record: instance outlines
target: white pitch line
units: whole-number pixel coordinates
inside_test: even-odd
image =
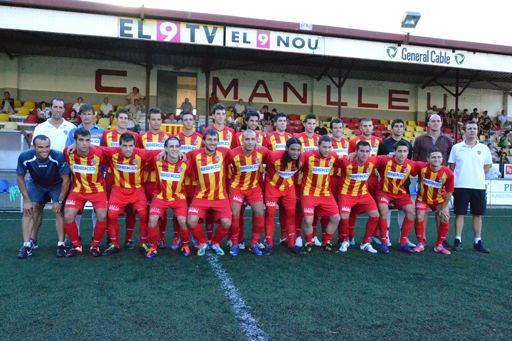
[[[268,338],[264,332],[259,326],[258,321],[252,317],[249,308],[241,296],[238,290],[235,286],[232,279],[223,267],[217,256],[208,252],[207,257],[208,261],[215,275],[217,276],[221,283],[221,287],[235,314],[236,319],[238,320],[244,333],[248,340],[268,341]]]

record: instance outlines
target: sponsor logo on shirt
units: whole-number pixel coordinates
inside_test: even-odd
[[[91,139],[90,140],[92,145],[96,146],[100,146],[101,142],[101,138],[97,137],[91,137]]]
[[[96,168],[95,166],[91,166],[81,165],[74,164],[73,167],[73,171],[76,173],[89,174],[93,174],[96,172]]]
[[[398,172],[389,171],[387,172],[387,176],[388,178],[397,179],[404,179],[406,175],[406,174]]]
[[[328,175],[330,172],[331,167],[313,167],[312,169],[312,173],[316,175]]]
[[[137,172],[138,166],[136,165],[117,164],[116,165],[116,169],[122,172],[133,173]]]
[[[181,173],[176,173],[160,171],[160,178],[161,180],[172,181],[179,181],[181,177]]]
[[[368,180],[369,176],[369,173],[358,173],[356,174],[352,174],[350,175],[350,179],[356,181],[364,181]]]
[[[304,151],[307,152],[313,150],[315,150],[319,147],[315,146],[304,146]]]
[[[184,153],[197,149],[197,146],[195,145],[181,145],[180,148],[180,152]]]
[[[230,141],[219,140],[218,142],[218,146],[220,147],[224,147],[229,148],[231,144]]]
[[[259,167],[259,163],[255,163],[257,164],[247,165],[240,166],[240,172],[253,172],[258,171]]]
[[[339,156],[349,155],[348,154],[348,148],[340,148],[338,149],[333,149],[334,152]]]
[[[378,147],[371,147],[371,153],[369,154],[373,155],[376,155],[378,150]]]
[[[220,172],[221,168],[220,164],[216,163],[218,164],[213,164],[202,166],[200,168],[200,172],[203,174],[207,174],[211,173]]]
[[[291,177],[297,172],[295,171],[280,171],[279,174],[280,177],[286,179]]]
[[[145,149],[148,150],[160,150],[164,148],[164,146],[163,142],[147,142],[145,146]]]
[[[275,144],[275,150],[285,150],[286,146],[286,144],[284,143],[277,143],[279,144]]]
[[[442,188],[443,183],[438,182],[428,179],[423,179],[423,183],[427,186],[429,187],[438,188],[436,189]]]
[[[113,141],[110,143],[110,147],[119,147],[119,142]]]

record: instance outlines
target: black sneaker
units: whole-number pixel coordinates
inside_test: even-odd
[[[135,246],[133,241],[131,240],[126,240],[124,244],[124,248],[129,249],[134,249]]]
[[[482,242],[480,239],[478,242],[474,244],[474,249],[479,252],[484,253],[490,253],[490,251],[484,247]]]
[[[454,246],[453,244],[452,250],[458,252],[456,251],[460,251],[464,248],[463,247],[461,240],[457,239],[454,240]]]
[[[38,241],[33,239],[30,239],[31,247],[32,250],[38,249]]]
[[[59,245],[58,244],[56,251],[56,257],[61,258],[66,256],[66,246],[63,244]]]
[[[116,254],[120,252],[120,249],[116,247],[115,247],[112,243],[108,248],[103,251],[102,256],[108,256]]]
[[[20,248],[18,253],[17,256],[18,259],[24,259],[32,255],[32,248],[28,246],[23,246],[23,244],[21,248]]]
[[[293,255],[300,256],[304,255],[305,253],[304,249],[300,247],[296,246],[292,247],[288,247],[287,250],[288,253]]]
[[[451,245],[445,240],[444,240],[442,245],[443,245],[444,248],[449,249],[451,248]]]

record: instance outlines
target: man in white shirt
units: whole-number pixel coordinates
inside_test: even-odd
[[[50,139],[51,149],[63,152],[69,132],[76,127],[73,123],[66,121],[62,116],[65,110],[64,105],[64,100],[61,98],[53,98],[50,102],[51,117],[44,122],[36,126],[33,133],[33,136],[44,135]]]
[[[485,176],[492,166],[492,159],[490,151],[488,147],[478,141],[478,126],[476,122],[470,121],[465,124],[465,139],[461,142],[454,145],[450,153],[448,162],[451,168],[454,172],[455,179],[454,204],[454,212],[456,216],[455,227],[456,229],[453,250],[458,251],[462,250],[462,244],[461,237],[464,224],[464,217],[470,203],[472,218],[472,222],[474,234],[474,250],[484,253],[489,253],[489,250],[484,247],[481,240],[482,221],[482,217],[485,213],[486,203]]]
[[[103,102],[100,106],[100,110],[102,115],[102,117],[109,117],[112,113],[113,115],[113,106],[110,102],[109,97],[105,97]]]

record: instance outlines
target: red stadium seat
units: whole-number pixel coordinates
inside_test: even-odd
[[[358,136],[362,134],[362,133],[359,129],[355,129],[353,132],[354,135]]]

